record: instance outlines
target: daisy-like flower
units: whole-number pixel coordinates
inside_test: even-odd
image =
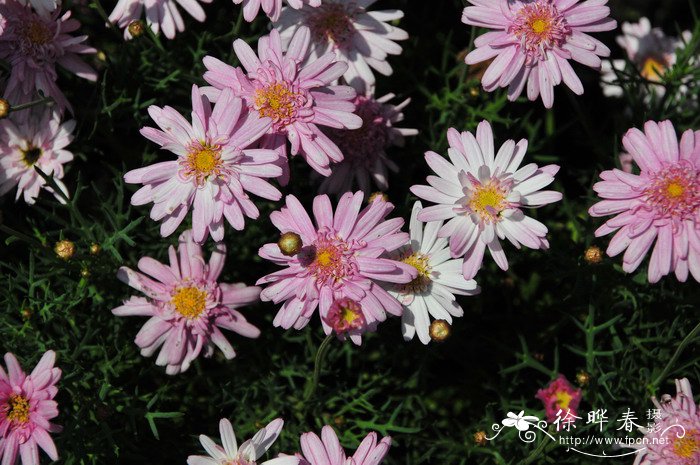
[[[408,39],[407,32],[389,23],[403,17],[403,12],[397,9],[389,10],[367,11],[377,0],[324,0],[322,5],[317,8],[306,6],[300,9],[284,8],[278,22],[274,25],[280,32],[284,44],[290,43],[297,30],[306,25],[311,31],[312,49],[311,56],[317,59],[330,52],[334,52],[350,66],[343,75],[345,81],[361,91],[370,89],[375,82],[374,70],[385,76],[391,75],[393,71],[387,60],[388,55],[399,55],[403,49],[395,42]]]
[[[47,351],[29,375],[25,374],[14,355],[9,352],[4,356],[7,372],[0,366],[0,455],[3,465],[14,465],[19,455],[23,465],[39,465],[39,447],[43,450],[52,461],[58,460],[58,451],[49,433],[61,432],[61,427],[49,422],[58,415],[57,403],[53,400],[58,391],[56,384],[61,378],[61,370],[54,366],[56,354],[52,351]]]
[[[607,0],[502,0],[468,0],[472,5],[464,9],[461,21],[466,24],[495,30],[478,37],[475,41],[476,49],[467,55],[465,62],[470,65],[495,58],[486,71],[482,79],[483,88],[489,92],[501,87],[508,87],[507,97],[512,101],[520,95],[527,84],[527,96],[532,102],[540,95],[546,108],[551,108],[554,100],[554,87],[562,82],[578,95],[583,94],[583,85],[568,61],[573,60],[596,69],[601,67],[600,57],[610,56],[610,50],[604,44],[587,33],[614,30],[617,22],[609,18],[610,10],[606,5]]]
[[[171,246],[169,250],[169,266],[145,256],[137,264],[141,273],[122,266],[118,273],[118,279],[145,294],[147,298],[133,296],[111,312],[117,316],[145,316],[150,317],[136,336],[135,343],[140,347],[142,356],[149,357],[161,348],[155,364],[166,367],[166,372],[172,375],[186,371],[194,359],[204,350],[204,357],[211,357],[216,345],[228,360],[236,356],[234,349],[219,328],[226,329],[248,338],[257,338],[261,332],[247,320],[236,308],[256,302],[259,298],[260,288],[247,286],[242,283],[229,284],[217,282],[224,265],[226,250],[224,244],[217,244],[207,265],[204,259],[201,247],[193,241],[191,231],[185,231],[180,237],[178,250]]]
[[[231,88],[236,96],[242,97],[252,112],[272,119],[274,123],[261,142],[264,148],[275,148],[286,157],[286,139],[290,141],[292,155],[301,154],[313,169],[325,176],[331,175],[330,163],[342,161],[343,155],[339,148],[319,129],[318,125],[341,129],[358,129],[362,124],[362,119],[353,113],[355,92],[350,86],[330,85],[347,70],[347,64],[338,61],[332,52],[317,59],[309,58],[310,31],[306,27],[298,29],[284,54],[278,31],[272,30],[269,36],[261,37],[258,42],[258,56],[242,38],[235,41],[233,47],[246,72],[238,68],[234,68],[209,55],[203,59],[207,70],[203,78],[214,87],[207,90],[213,98],[218,98],[219,90]],[[286,184],[289,174],[286,170],[279,182]]]
[[[343,195],[334,214],[329,198],[325,195],[316,196],[313,203],[315,226],[299,201],[292,194],[286,197],[286,207],[271,214],[272,223],[283,233],[292,232],[299,235],[303,244],[299,252],[292,256],[284,255],[276,243],[266,244],[259,251],[260,256],[285,268],[260,279],[257,284],[270,284],[261,294],[262,301],[284,302],[274,320],[274,325],[286,329],[292,327],[300,329],[306,326],[318,306],[325,333],[348,334],[353,342],[360,344],[362,332],[375,329],[377,324],[386,319],[386,312],[399,316],[402,310],[401,304],[374,281],[404,284],[417,277],[415,267],[380,256],[384,253],[394,251],[408,242],[408,235],[399,231],[404,223],[402,218],[385,220],[394,205],[377,198],[360,212],[364,194],[358,192]]]
[[[62,123],[58,113],[48,110],[41,113],[32,112],[26,120],[19,122],[7,119],[0,122],[0,196],[17,186],[16,200],[22,197],[26,203],[33,205],[42,188],[53,193],[57,200],[64,203],[64,198],[53,190],[37,172],[34,167],[40,168],[45,174],[52,176],[64,195],[68,197],[68,191],[61,180],[64,175],[63,165],[73,159],[73,154],[65,149],[73,139],[72,132],[76,124],[73,120]]]
[[[177,160],[159,163],[125,173],[124,179],[128,183],[145,184],[132,196],[131,203],[136,206],[154,202],[150,215],[156,221],[163,220],[160,233],[165,237],[174,232],[192,207],[193,238],[199,243],[204,242],[210,233],[215,242],[224,238],[224,219],[237,230],[242,230],[245,224],[244,217],[257,218],[260,212],[249,197],[248,192],[270,200],[279,200],[282,194],[264,179],[280,176],[283,170],[278,166],[279,155],[276,151],[250,148],[271,127],[272,121],[246,112],[241,99],[234,97],[229,89],[224,90],[213,109],[210,103],[197,86],[192,87],[192,124],[188,122],[172,107],[149,107],[149,114],[162,130],[149,127],[141,129],[142,135],[178,156]]]
[[[672,122],[668,121],[658,123],[650,121],[645,124],[643,132],[635,128],[629,130],[623,138],[623,145],[641,171],[638,175],[616,169],[605,171],[600,175],[602,181],[595,184],[593,188],[603,200],[589,208],[589,214],[595,217],[616,215],[595,231],[596,238],[616,231],[607,249],[607,254],[612,257],[624,252],[623,270],[630,273],[637,269],[655,242],[648,269],[648,281],[655,284],[664,276],[673,271],[679,281],[685,282],[690,272],[696,281],[700,281],[700,131],[687,130],[683,134],[679,144]]]
[[[623,35],[618,36],[616,40],[640,75],[647,80],[656,83],[662,83],[664,74],[676,63],[676,51],[684,47],[692,34],[688,31],[683,32],[682,39],[666,36],[661,28],[652,28],[650,22],[646,17],[642,17],[638,23],[623,23],[621,27]],[[610,61],[603,61],[601,83],[605,96],[621,96],[623,92],[622,88],[614,82],[617,80],[617,72],[625,71],[626,59],[617,59]],[[665,87],[660,85],[652,85],[651,89],[661,97],[665,92]]]
[[[340,444],[337,436],[332,427],[327,425],[322,428],[321,437],[312,432],[302,434],[300,440],[303,456],[302,465],[379,465],[384,459],[391,445],[391,438],[387,436],[378,441],[378,435],[374,432],[369,433],[364,439],[351,457],[347,457],[346,453]]]
[[[545,409],[547,421],[552,422],[559,416],[563,417],[562,413],[577,416],[579,406],[582,396],[581,390],[573,387],[563,374],[559,374],[557,378],[549,383],[546,387],[538,390],[535,397],[543,402]]]
[[[156,35],[160,30],[169,39],[173,39],[177,32],[185,31],[185,23],[179,10],[178,5],[197,21],[202,22],[206,19],[205,13],[199,2],[209,3],[213,0],[119,0],[108,19],[124,30],[124,37],[129,40],[131,36],[128,30],[129,24],[141,18],[145,9],[146,17],[146,23]]]
[[[58,8],[59,8],[62,2],[59,0],[20,0],[20,3],[25,4],[29,4],[33,7],[35,11],[41,15],[47,16],[48,15]]]
[[[410,98],[395,106],[388,102],[394,97],[393,93],[377,99],[371,96],[358,95],[354,102],[357,108],[355,113],[363,119],[363,125],[359,129],[349,130],[328,129],[325,132],[340,149],[344,156],[343,161],[331,167],[332,174],[321,183],[320,192],[338,194],[353,191],[356,185],[367,195],[373,191],[372,182],[381,191],[388,189],[388,170],[398,173],[398,166],[387,157],[386,149],[392,146],[404,146],[404,136],[413,136],[419,132],[414,129],[398,128],[393,125],[402,121],[404,117],[402,110],[409,104]]]
[[[412,340],[416,332],[422,344],[428,344],[431,340],[429,332],[431,321],[430,317],[452,323],[452,317],[461,317],[464,313],[461,307],[456,301],[454,294],[463,295],[476,295],[481,291],[474,280],[466,280],[462,275],[463,259],[450,259],[450,252],[448,248],[448,239],[438,237],[438,231],[444,226],[442,221],[430,222],[425,226],[416,219],[423,206],[417,201],[413,207],[410,219],[410,243],[388,255],[392,258],[415,267],[418,273],[417,277],[409,283],[402,285],[393,285],[388,288],[390,294],[403,304],[402,327],[404,340]]]
[[[261,7],[266,15],[273,21],[277,21],[283,9],[283,0],[233,0],[233,4],[243,4],[243,14],[245,21],[252,22],[258,14]],[[295,9],[299,9],[305,6],[313,8],[321,5],[322,0],[285,0],[289,7]]]
[[[205,435],[200,435],[199,439],[208,456],[188,456],[187,465],[257,465],[257,462],[276,440],[280,433],[284,424],[283,419],[279,418],[272,421],[256,433],[253,438],[244,442],[239,449],[231,423],[226,419],[220,419],[220,425],[221,447]],[[301,459],[294,455],[287,455],[261,462],[260,465],[297,465]]]
[[[631,448],[640,449],[633,465],[694,465],[700,463],[700,407],[695,404],[689,381],[686,379],[676,380],[677,396],[665,395],[659,400],[652,396],[652,401],[658,414],[653,426],[648,428],[641,428],[645,435],[645,441],[630,445]]]
[[[88,36],[73,36],[69,34],[80,28],[80,23],[71,17],[70,10],[62,15],[59,10],[45,16],[14,0],[8,0],[0,4],[0,16],[5,18],[4,30],[0,36],[0,58],[8,62],[11,69],[6,85],[5,96],[33,95],[38,91],[54,99],[60,109],[71,108],[69,103],[57,85],[57,64],[80,77],[92,81],[96,81],[98,73],[81,59],[80,55],[96,53],[95,49],[84,44]]]
[[[553,191],[540,191],[552,182],[559,169],[558,165],[548,165],[540,168],[533,162],[519,168],[527,150],[528,142],[524,138],[516,144],[513,140],[506,141],[495,155],[493,134],[490,124],[484,120],[477,128],[476,137],[468,132],[459,133],[455,128],[448,129],[447,136],[450,147],[448,153],[451,163],[435,152],[429,151],[425,156],[427,163],[438,176],[427,176],[430,186],[418,185],[411,187],[411,191],[420,198],[438,204],[426,208],[418,214],[418,220],[424,222],[449,220],[438,232],[438,237],[449,237],[450,249],[453,258],[465,256],[462,275],[467,279],[472,279],[480,268],[486,247],[501,270],[507,270],[508,263],[499,239],[507,239],[518,248],[522,245],[534,249],[547,249],[549,245],[546,239],[547,229],[543,224],[523,213],[522,207],[537,207],[561,200],[563,194]]]

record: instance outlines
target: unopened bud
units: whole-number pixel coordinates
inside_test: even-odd
[[[145,31],[145,25],[143,21],[139,20],[135,20],[128,24],[128,32],[132,37],[137,38],[143,35]]]
[[[438,319],[432,322],[429,329],[429,334],[432,340],[436,342],[443,342],[450,336],[451,332],[451,327],[447,321]]]
[[[74,243],[68,240],[62,240],[55,243],[54,251],[58,257],[64,260],[69,260],[75,254],[76,248]]]
[[[278,242],[278,246],[283,255],[288,256],[293,256],[300,252],[303,246],[302,238],[297,234],[293,232],[286,232],[281,235]]]

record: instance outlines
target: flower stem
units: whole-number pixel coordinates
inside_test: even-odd
[[[322,342],[317,352],[315,359],[313,377],[306,386],[304,394],[304,401],[308,401],[313,395],[318,385],[320,374],[330,343],[334,336],[330,333]]]
[[[654,381],[651,385],[654,389],[660,385],[660,384],[666,377],[671,370],[673,366],[680,356],[688,344],[690,344],[700,331],[700,323],[698,323],[693,329],[681,342],[678,346],[675,352],[663,370],[660,374]]]
[[[47,103],[53,102],[53,98],[49,97],[44,97],[39,99],[29,102],[22,104],[16,105],[12,105],[10,111],[13,112],[24,110],[35,106]]]

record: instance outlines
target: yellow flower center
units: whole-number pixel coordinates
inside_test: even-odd
[[[352,326],[362,315],[354,310],[348,306],[343,306],[340,310],[340,319],[345,325]]]
[[[564,391],[557,391],[555,395],[557,400],[556,403],[559,408],[563,410],[568,408],[572,399],[572,397],[568,392]]]
[[[660,61],[652,57],[648,57],[645,61],[642,67],[640,74],[646,79],[650,81],[657,82],[661,82],[666,70],[666,65]]]
[[[275,83],[263,88],[259,89],[255,92],[254,101],[254,107],[259,113],[260,117],[269,117],[278,123],[289,124],[296,115],[297,104],[300,94],[293,92],[285,83]]]
[[[49,30],[44,23],[38,20],[34,19],[25,25],[23,32],[24,37],[34,45],[43,45],[51,41],[52,37],[52,34]]]
[[[22,160],[26,166],[31,167],[40,159],[43,153],[42,149],[34,146],[30,145],[26,150],[21,150],[22,154]]]
[[[209,177],[222,176],[227,172],[221,159],[221,149],[219,145],[213,145],[208,142],[197,141],[190,144],[186,157],[181,161],[181,165],[184,169],[184,173],[186,177],[194,179],[197,185],[203,185]]]
[[[691,458],[700,451],[700,441],[699,443],[700,436],[696,430],[687,431],[684,437],[676,439],[673,444],[675,454],[680,457],[688,459]]]
[[[6,416],[9,421],[21,424],[27,423],[29,421],[30,407],[29,401],[23,395],[14,394],[9,397],[8,404],[8,410]]]
[[[537,34],[542,34],[548,32],[550,26],[549,22],[544,19],[540,18],[535,18],[530,24],[532,31]]]
[[[415,268],[418,272],[417,277],[402,287],[403,291],[409,293],[418,293],[422,292],[427,288],[431,281],[430,277],[431,269],[428,256],[418,253],[414,253],[401,260],[402,262]]]
[[[206,308],[206,302],[207,292],[195,287],[182,287],[177,290],[171,299],[171,303],[177,312],[188,319],[194,319],[201,315]]]
[[[684,192],[685,191],[683,186],[678,183],[674,182],[670,182],[667,187],[666,189],[668,194],[670,198],[676,198],[682,196]]]
[[[335,259],[333,251],[329,250],[330,249],[326,249],[316,254],[316,261],[318,265],[325,268],[333,265]]]
[[[484,220],[492,221],[496,220],[501,211],[505,209],[507,205],[506,201],[507,193],[502,189],[496,185],[492,184],[486,184],[476,188],[469,202],[468,207],[477,214]]]

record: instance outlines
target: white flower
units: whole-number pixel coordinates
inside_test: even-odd
[[[404,340],[411,340],[416,333],[423,344],[428,344],[431,339],[429,335],[430,317],[445,320],[452,324],[452,317],[462,317],[464,312],[456,300],[454,294],[463,295],[476,295],[481,291],[473,279],[467,280],[462,275],[463,259],[450,259],[450,252],[447,238],[438,238],[437,234],[443,224],[441,220],[424,225],[416,219],[423,206],[417,201],[413,207],[410,220],[410,243],[391,254],[391,258],[414,266],[418,271],[418,277],[407,284],[390,286],[387,291],[403,304],[402,327]]]
[[[270,447],[280,434],[284,421],[279,418],[272,421],[256,433],[252,439],[246,441],[238,448],[237,443],[231,423],[226,419],[220,419],[220,431],[222,446],[218,445],[205,435],[200,435],[200,441],[209,456],[189,456],[187,461],[188,465],[256,465],[258,460]],[[293,455],[285,455],[263,462],[259,465],[295,465],[299,464],[299,458]]]
[[[377,0],[324,0],[323,4],[317,7],[306,5],[299,9],[285,7],[273,27],[279,30],[285,48],[289,44],[297,29],[302,26],[308,26],[312,33],[313,44],[311,58],[316,59],[332,51],[343,61],[347,62],[349,67],[343,76],[346,82],[362,92],[373,86],[375,79],[372,69],[386,76],[391,75],[393,71],[387,60],[388,55],[399,55],[403,48],[393,41],[407,40],[408,34],[403,30],[388,23],[403,17],[403,11],[395,9],[391,10],[366,11]]]
[[[502,424],[507,427],[515,427],[520,431],[527,431],[531,425],[535,424],[540,420],[536,417],[532,416],[525,416],[523,411],[516,415],[512,412],[508,412],[506,419],[502,420]]]
[[[626,54],[628,59],[634,66],[637,72],[648,81],[660,83],[666,71],[676,63],[676,50],[684,48],[691,35],[689,31],[683,32],[682,39],[667,36],[660,28],[652,28],[650,22],[646,17],[642,17],[638,23],[623,23],[621,27],[623,34],[615,38],[618,44]],[[623,96],[623,91],[621,87],[614,83],[617,78],[616,72],[623,72],[628,60],[622,59],[603,61],[602,68],[601,86],[605,95],[611,97]],[[666,92],[663,85],[651,85],[650,89],[660,96]]]

